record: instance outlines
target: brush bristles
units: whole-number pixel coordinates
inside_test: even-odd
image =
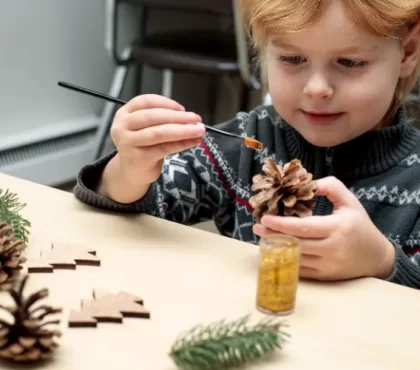
[[[245,138],[244,141],[244,145],[249,147],[253,149],[258,151],[262,151],[263,147],[263,144],[260,142],[254,139],[249,138]]]

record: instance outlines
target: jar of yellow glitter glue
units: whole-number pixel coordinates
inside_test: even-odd
[[[283,235],[273,235],[261,239],[260,244],[260,256],[258,270],[257,293],[256,301],[257,309],[264,313],[274,315],[286,315],[292,313],[295,308],[299,277],[299,270],[301,250],[301,245],[299,239],[291,236]]]

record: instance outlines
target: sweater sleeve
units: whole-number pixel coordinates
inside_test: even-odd
[[[385,280],[416,289],[420,289],[420,217],[417,221],[411,234],[406,240],[390,240],[394,246],[396,253],[392,274]]]
[[[74,193],[77,198],[87,204],[102,209],[120,213],[142,213],[159,217],[182,224],[192,224],[211,219],[224,218],[229,222],[225,215],[229,213],[234,201],[226,188],[223,178],[227,176],[231,178],[236,176],[235,162],[227,168],[221,169],[217,165],[216,157],[227,157],[235,158],[239,157],[241,144],[222,138],[216,138],[216,145],[212,145],[218,153],[211,153],[206,144],[208,132],[204,138],[202,144],[183,152],[168,156],[164,160],[161,174],[158,180],[152,184],[143,198],[129,204],[122,204],[97,194],[95,190],[105,167],[110,160],[116,153],[116,151],[94,163],[83,167],[79,173]],[[236,118],[218,126],[218,127],[231,132],[240,134],[241,126]],[[228,150],[226,150],[226,141],[229,141]]]

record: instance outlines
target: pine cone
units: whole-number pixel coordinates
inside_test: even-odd
[[[283,168],[279,165],[276,165],[272,158],[268,158],[264,161],[263,170],[266,175],[259,174],[253,177],[252,191],[260,191],[256,195],[252,196],[249,201],[254,210],[253,215],[259,223],[264,214],[288,216],[306,217],[312,215],[312,210],[315,204],[314,198],[317,187],[312,175],[305,170],[299,160],[295,159],[290,162],[285,164]]]
[[[24,242],[15,238],[13,234],[13,230],[12,226],[5,222],[1,222],[0,225],[0,286],[5,283],[8,283],[12,278],[18,274],[22,268],[21,264],[26,263],[26,258],[21,257],[21,253],[26,247]]]
[[[36,302],[48,296],[48,289],[43,289],[25,298],[23,293],[27,280],[28,274],[18,283],[12,285],[15,287],[8,292],[15,302],[15,306],[9,307],[0,306],[0,308],[10,313],[13,318],[13,322],[9,323],[0,319],[0,358],[17,362],[31,362],[48,359],[52,356],[54,349],[58,346],[54,339],[55,336],[61,336],[61,332],[57,330],[46,329],[45,327],[49,325],[59,324],[60,320],[43,321],[48,315],[53,314],[60,313],[61,309],[54,308],[47,305],[42,305],[35,308],[31,308]]]

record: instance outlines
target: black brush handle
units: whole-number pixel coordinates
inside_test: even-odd
[[[60,86],[66,88],[89,95],[96,97],[101,98],[110,102],[117,103],[123,105],[127,104],[127,102],[117,98],[112,97],[108,95],[104,94],[91,90],[81,87],[64,82],[59,81],[58,84]]]
[[[127,102],[117,98],[85,88],[68,83],[60,81],[59,80],[58,85],[71,90],[89,95],[95,97],[99,98],[115,103],[123,105],[127,104]],[[243,141],[244,139],[243,137],[224,131],[218,129],[210,126],[205,125],[207,131],[208,131],[228,137],[239,139]]]

